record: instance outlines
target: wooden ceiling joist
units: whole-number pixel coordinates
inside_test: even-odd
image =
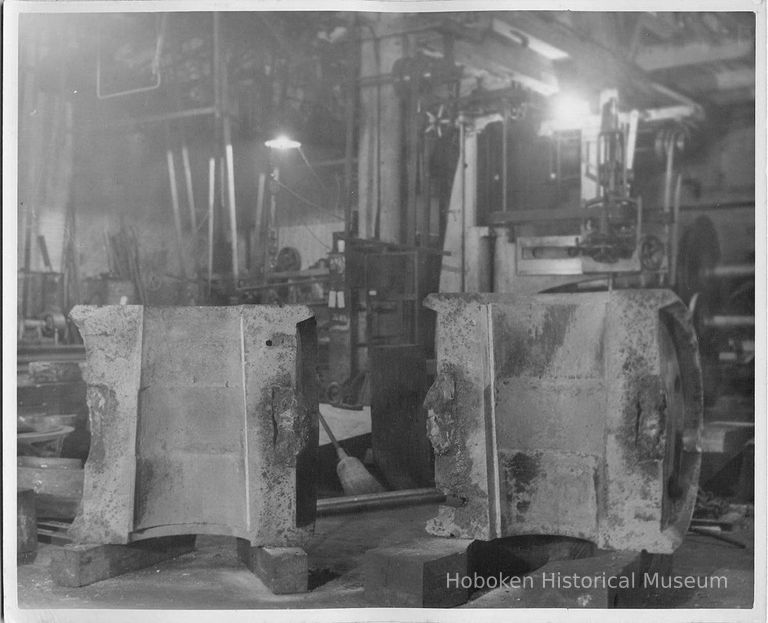
[[[755,48],[753,40],[731,40],[719,43],[695,42],[684,44],[663,44],[640,47],[634,59],[635,63],[644,70],[651,72],[666,69],[740,59],[754,55]]]

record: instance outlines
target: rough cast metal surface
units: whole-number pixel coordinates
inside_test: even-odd
[[[305,306],[171,307],[111,306],[104,307],[78,306],[70,312],[87,346],[84,379],[87,383],[92,441],[86,466],[82,507],[69,532],[76,542],[121,544],[142,539],[179,534],[225,534],[247,539],[254,545],[300,545],[313,527],[316,499],[314,476],[318,441],[315,320]]]
[[[429,410],[428,432],[435,451],[436,484],[460,503],[443,507],[426,528],[432,534],[485,540],[524,534],[547,534],[588,539],[601,548],[669,553],[679,545],[687,529],[695,501],[701,454],[702,386],[696,339],[681,302],[667,290],[626,290],[600,293],[515,295],[431,295],[425,305],[437,311],[437,377],[424,402]]]

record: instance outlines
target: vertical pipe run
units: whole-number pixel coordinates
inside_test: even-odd
[[[173,213],[178,255],[180,275],[186,278],[185,267],[181,223],[177,185],[176,178],[174,157],[172,152],[169,148],[166,153]]]
[[[376,211],[374,227],[374,238],[380,239],[380,228],[382,205],[381,176],[381,120],[382,112],[381,81],[376,80],[376,130],[375,141],[376,155],[375,168],[376,174],[375,178],[376,196]],[[375,38],[373,43],[376,62],[376,75],[381,74],[381,64],[379,39]]]
[[[501,211],[507,211],[508,209],[508,141],[509,105],[505,102],[503,107],[502,134],[502,202]]]
[[[466,172],[465,161],[465,144],[466,134],[464,125],[461,119],[459,119],[460,129],[460,135],[459,139],[460,145],[459,162],[458,166],[461,168],[460,175],[461,214],[461,221],[462,225],[461,230],[461,292],[466,292],[466,212],[465,179]]]
[[[362,52],[360,34],[357,23],[357,19],[355,15],[353,25],[354,36],[349,43],[352,48],[352,63],[353,71],[347,85],[347,109],[345,133],[344,185],[344,194],[345,236],[353,235],[352,211],[352,170],[354,154],[354,133],[357,114],[357,86],[359,75],[360,56]]]
[[[197,226],[196,209],[194,197],[191,168],[188,148],[185,141],[182,146],[182,158],[185,176],[186,190],[192,230],[196,236],[197,231]]]
[[[219,199],[222,210],[227,206],[227,188],[223,181],[226,175],[226,168],[224,156],[219,156],[218,161],[218,179]]]
[[[208,179],[209,183],[208,190],[208,294],[210,297],[212,285],[213,251],[214,235],[214,216],[215,194],[215,179],[216,161],[214,157],[209,158],[209,174]]]
[[[227,176],[228,203],[230,220],[233,280],[236,288],[239,278],[239,259],[238,244],[237,215],[235,193],[233,150],[231,139],[230,121],[229,117],[226,113],[223,118],[223,124],[225,147],[226,168]]]
[[[670,234],[669,238],[670,242],[669,271],[668,279],[667,283],[671,286],[676,286],[676,279],[679,227],[680,209],[682,182],[682,174],[678,173],[676,181],[673,208],[673,215]]]
[[[214,102],[215,114],[217,120],[221,117],[221,99],[220,76],[220,28],[220,14],[217,12],[213,12],[213,66],[212,68],[213,80]]]
[[[272,244],[273,238],[273,233],[276,229],[277,194],[274,192],[270,192],[270,205],[266,230],[265,261],[265,275],[273,270],[273,260],[275,259],[277,248],[274,249],[275,254],[273,254]],[[274,185],[279,184],[279,168],[276,164],[273,169],[272,178]]]
[[[239,280],[239,261],[236,200],[235,193],[233,149],[231,135],[231,121],[229,115],[229,111],[227,69],[222,56],[220,47],[221,39],[221,29],[220,16],[214,12],[214,62],[218,76],[218,109],[222,127],[227,188],[227,201],[229,212],[231,243],[232,267],[233,284],[236,288]]]
[[[665,181],[664,182],[664,200],[663,207],[665,212],[670,212],[672,201],[672,180],[673,172],[674,150],[674,136],[667,137],[666,154]]]
[[[415,85],[411,84],[403,105],[405,121],[405,131],[404,142],[406,167],[404,173],[406,177],[406,194],[404,222],[404,232],[402,227],[399,242],[412,246],[416,244],[417,216],[418,205],[417,192],[417,184],[420,173],[419,168],[419,149],[420,145],[418,123],[418,99]]]
[[[257,198],[255,218],[254,217],[256,231],[254,236],[256,243],[253,255],[262,250],[265,242],[265,220],[264,211],[266,180],[266,175],[262,172],[258,172],[258,181]]]

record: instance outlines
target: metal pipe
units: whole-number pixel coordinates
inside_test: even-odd
[[[669,239],[670,248],[669,263],[669,267],[667,283],[674,287],[677,282],[677,267],[679,248],[679,229],[680,207],[682,184],[682,175],[680,172],[677,176],[672,211],[672,224],[667,226],[671,232]]]
[[[210,297],[212,286],[213,251],[214,237],[214,217],[215,195],[215,171],[216,167],[215,158],[211,157],[209,160],[209,177],[208,200],[208,294]]]
[[[233,148],[231,140],[230,122],[228,114],[225,114],[223,118],[223,125],[225,148],[226,167],[227,177],[228,203],[230,219],[233,282],[236,285],[239,279],[239,258],[238,243],[237,214],[235,192],[234,167]]]
[[[193,187],[189,151],[186,142],[183,142],[182,147],[182,159],[185,177],[186,190],[192,230],[195,234],[197,231],[197,225],[196,210]]]
[[[465,157],[466,146],[465,148],[466,136],[465,128],[462,118],[459,119],[460,129],[459,145],[460,151],[459,155],[460,179],[461,222],[462,223],[461,232],[461,280],[460,278],[461,287],[460,292],[466,292],[466,212],[465,184],[466,168]]]
[[[276,223],[277,207],[277,193],[271,192],[274,186],[278,186],[280,179],[280,172],[278,164],[274,164],[272,171],[270,185],[270,202],[268,210],[264,237],[265,241],[264,250],[264,267],[263,272],[265,280],[275,268],[274,264],[276,259],[274,255],[277,250],[277,246],[279,243]],[[273,163],[273,154],[274,150],[270,149],[270,162]],[[273,239],[275,243],[273,250]]]
[[[710,537],[736,546],[742,549],[746,549],[748,545],[734,538],[719,533],[710,528],[702,527],[697,527],[691,526],[688,531],[696,534]]]
[[[220,48],[221,22],[220,14],[214,11],[213,16],[212,36],[213,40],[213,54],[212,73],[214,97],[214,102],[213,111],[217,120],[220,119],[221,113],[221,52]]]
[[[755,320],[754,316],[742,315],[714,315],[704,319],[703,324],[706,328],[723,329],[750,328],[754,328],[755,324]]]
[[[672,182],[674,162],[674,152],[675,146],[674,135],[667,136],[665,165],[664,190],[664,195],[663,206],[664,212],[670,212],[672,201]]]
[[[264,208],[265,204],[266,180],[266,174],[258,170],[258,182],[257,193],[256,210],[254,219],[255,239],[253,254],[262,252],[266,241],[265,234],[265,212]],[[252,265],[247,268],[251,269],[255,266]]]
[[[167,121],[190,118],[201,116],[211,115],[215,113],[215,107],[203,107],[199,108],[189,109],[168,113],[151,115],[123,120],[97,126],[91,126],[91,130],[105,130],[137,125]]]
[[[231,242],[232,271],[233,283],[237,285],[239,278],[239,260],[236,199],[235,192],[234,167],[233,145],[232,145],[228,87],[228,74],[224,56],[221,49],[221,21],[219,13],[214,13],[214,85],[219,87],[215,91],[215,106],[217,110],[217,118],[221,120],[221,127],[225,161],[223,175],[226,175],[227,205],[229,209],[229,218]],[[225,180],[222,175],[222,187]]]
[[[445,502],[446,496],[442,491],[432,488],[421,488],[362,495],[321,499],[317,501],[317,516],[322,516],[380,510],[401,506],[425,504],[439,504]]]
[[[501,174],[502,184],[502,200],[501,211],[505,212],[509,210],[508,201],[508,137],[509,130],[508,126],[509,122],[509,104],[505,101],[503,108],[502,131],[502,170]]]
[[[715,278],[749,277],[754,277],[755,273],[755,266],[752,264],[734,264],[730,265],[719,265],[713,268],[702,270],[702,276],[704,279]]]
[[[381,130],[382,98],[381,83],[376,83],[376,116],[375,139],[375,150],[376,156],[375,167],[376,209],[374,221],[374,237],[379,240],[381,232],[382,193],[381,188]],[[381,71],[381,58],[380,39],[375,39],[373,46],[377,72]],[[362,45],[361,47],[361,64],[362,62]],[[367,233],[363,232],[364,237],[367,237]],[[399,185],[402,179],[398,179]],[[357,353],[356,349],[352,349]]]
[[[180,268],[180,274],[185,275],[183,244],[179,203],[173,152],[169,148],[166,153],[172,204],[174,223],[175,227]]]
[[[356,47],[352,50],[353,74],[347,85],[347,103],[345,137],[345,155],[342,161],[344,165],[344,195],[345,234],[352,234],[352,180],[352,170],[354,158],[354,137],[355,123],[357,116],[357,103],[358,95],[356,83],[358,78],[362,49],[358,43],[359,35],[357,24],[357,17],[355,15],[353,27],[358,37],[350,44]]]

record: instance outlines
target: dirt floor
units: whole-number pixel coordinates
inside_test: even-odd
[[[292,608],[341,608],[377,606],[366,601],[363,592],[363,553],[370,548],[401,543],[422,535],[424,522],[436,513],[435,505],[422,506],[322,518],[316,523],[316,534],[307,549],[310,559],[310,591],[300,595],[275,596],[237,559],[234,538],[198,536],[196,551],[150,567],[78,589],[55,586],[47,569],[56,546],[41,543],[36,560],[18,569],[18,597],[21,608],[243,609]],[[715,575],[727,577],[727,587],[707,590],[687,589],[654,590],[638,596],[637,607],[664,608],[750,608],[753,596],[753,527],[748,518],[740,529],[728,534],[747,544],[746,550],[705,536],[690,534],[674,557],[673,573],[683,575]],[[499,607],[514,607],[502,600]]]

